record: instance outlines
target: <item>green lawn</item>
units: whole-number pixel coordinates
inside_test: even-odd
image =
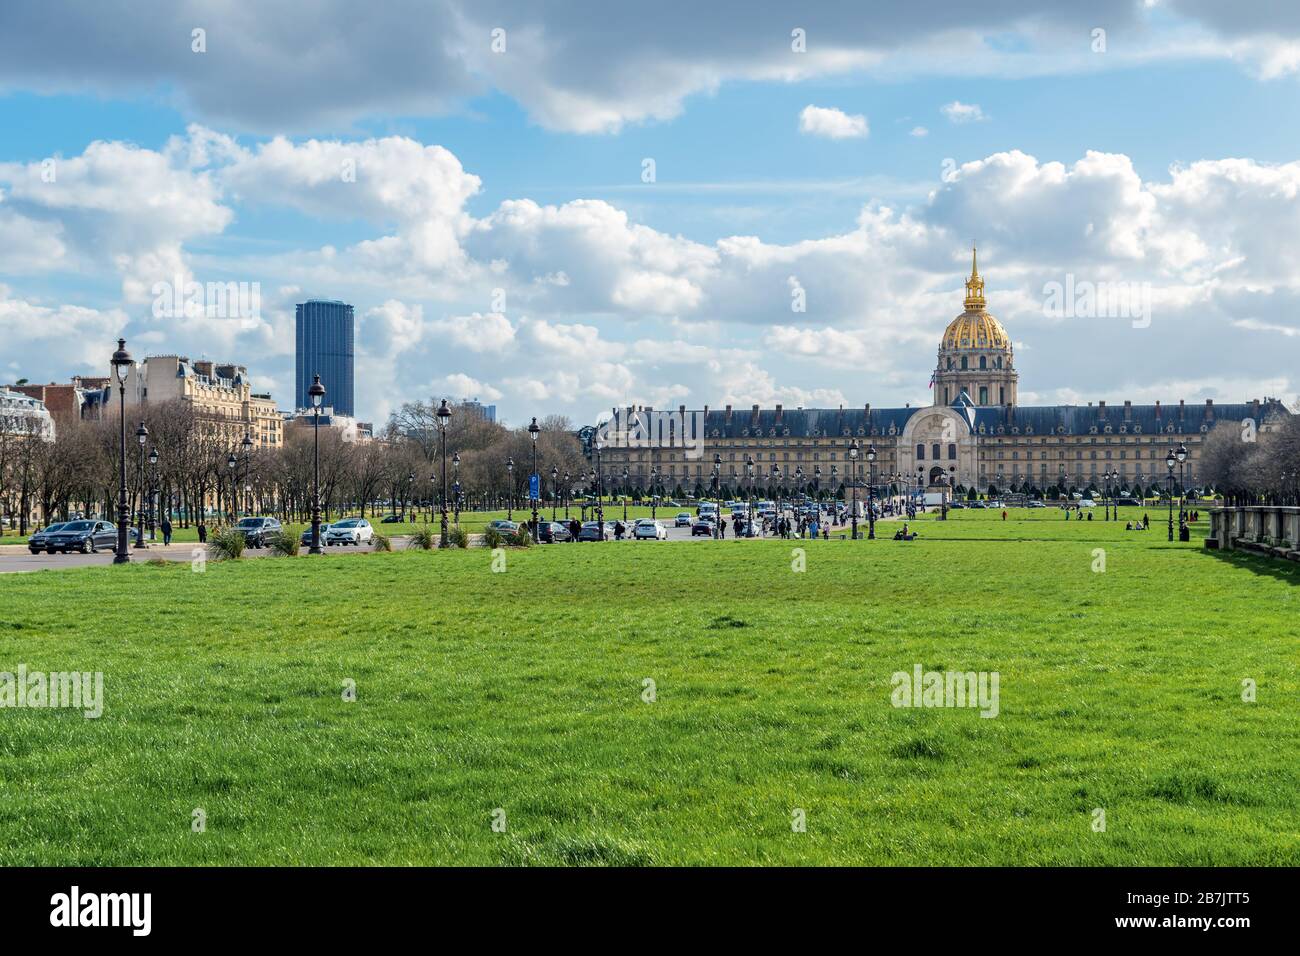
[[[103,671],[105,712],[97,721],[66,710],[0,708],[0,864],[1062,864],[1295,864],[1300,862],[1300,685],[1295,566],[1205,552],[1199,543],[1169,545],[1156,508],[1149,533],[1124,532],[1122,522],[1067,522],[1048,508],[1038,512],[955,512],[949,522],[920,519],[918,541],[749,541],[565,545],[510,551],[500,574],[486,549],[251,560],[206,566],[144,564],[0,576],[0,670]],[[972,709],[907,709],[890,706],[891,674],[923,668],[1000,673],[1000,714],[988,720]],[[803,545],[807,571],[791,571],[792,548]],[[1257,702],[1242,702],[1242,679],[1258,683]],[[793,809],[806,811],[807,832],[791,832]],[[190,831],[195,808],[206,811],[206,833]],[[1095,808],[1106,811],[1106,832],[1092,830]],[[344,680],[356,681],[357,701],[342,700]],[[655,681],[657,700],[642,701],[644,679]],[[506,832],[491,829],[496,808],[505,810]]]

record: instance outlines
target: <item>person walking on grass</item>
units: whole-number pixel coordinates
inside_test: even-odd
[[[161,529],[165,546],[170,544],[173,529],[168,516],[164,515],[161,524]]]
[[[201,518],[197,526],[197,531],[199,543],[206,543],[207,539],[207,526]]]

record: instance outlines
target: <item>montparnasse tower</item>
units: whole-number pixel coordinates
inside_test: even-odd
[[[978,272],[976,251],[973,246],[971,273],[965,284],[964,311],[947,326],[940,344],[934,382],[933,403],[947,405],[955,402],[964,390],[973,404],[981,406],[1016,405],[1018,375],[1014,368],[1012,343],[1004,328],[995,316],[987,312],[983,277]]]

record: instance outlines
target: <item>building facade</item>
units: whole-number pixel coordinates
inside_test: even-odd
[[[128,408],[135,405],[179,401],[193,404],[196,413],[219,438],[228,442],[232,447],[248,435],[258,448],[279,448],[283,442],[283,419],[269,393],[253,393],[246,366],[201,360],[193,361],[182,355],[147,356],[142,362],[131,364],[125,385],[125,397]],[[105,407],[116,399],[114,386],[106,384],[98,404]]]
[[[319,375],[326,392],[326,399],[341,416],[355,416],[354,389],[354,312],[352,306],[340,301],[310,300],[297,305],[295,325],[296,347],[295,386],[295,408],[306,408],[311,404],[308,392],[315,375]]]
[[[88,396],[101,392],[110,380],[106,377],[91,377],[75,376],[67,383],[52,383],[41,385],[26,383],[7,386],[10,391],[21,393],[37,400],[57,419],[96,417],[98,409],[87,403]]]
[[[1291,412],[1276,398],[1227,405],[1174,403],[1019,406],[1012,342],[1001,323],[985,308],[984,281],[973,258],[963,312],[951,321],[940,339],[931,404],[896,408],[848,408],[796,409],[751,407],[657,412],[649,408],[615,409],[612,418],[592,432],[607,487],[682,489],[689,493],[711,493],[715,455],[721,458],[721,483],[728,488],[784,493],[816,487],[837,490],[855,475],[857,480],[905,489],[998,491],[1101,488],[1112,472],[1123,489],[1164,488],[1167,477],[1166,454],[1183,444],[1188,460],[1172,476],[1190,488],[1197,484],[1201,444],[1210,429],[1223,422],[1240,427],[1247,419],[1265,431]],[[855,441],[862,452],[855,466],[847,452]],[[869,446],[876,451],[874,466],[865,460]]]
[[[23,438],[37,438],[47,441],[53,441],[55,436],[55,422],[49,410],[42,401],[23,392],[0,388],[0,436]]]

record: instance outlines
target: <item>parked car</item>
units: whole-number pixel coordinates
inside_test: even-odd
[[[666,540],[668,536],[666,528],[658,520],[644,518],[636,521],[633,530],[633,537],[637,540],[645,539]]]
[[[572,535],[567,526],[560,522],[540,521],[538,525],[537,540],[543,543],[559,543],[572,541]]]
[[[715,534],[716,526],[715,522],[711,518],[703,517],[696,520],[691,526],[691,536],[707,536],[711,537]]]
[[[1141,502],[1137,498],[1131,497],[1120,497],[1115,500],[1118,505],[1129,506],[1141,506]]]
[[[400,523],[404,521],[403,517],[396,514],[389,514],[382,518],[380,523],[386,524],[391,523]]]
[[[602,535],[599,522],[590,521],[582,524],[578,537],[578,541],[596,541],[613,539],[613,521],[605,521]]]
[[[117,528],[107,521],[89,520],[79,520],[65,523],[57,531],[47,534],[45,540],[45,550],[51,554],[58,552],[80,551],[84,553],[93,553],[102,547],[111,549],[115,546],[117,538]]]
[[[240,520],[235,526],[235,530],[243,534],[247,546],[253,548],[263,548],[272,537],[283,532],[280,521],[275,517],[247,517]]]
[[[342,546],[350,545],[357,546],[370,543],[373,537],[374,532],[368,520],[360,518],[350,518],[330,524],[328,532],[325,536],[325,542],[327,546],[337,545]]]
[[[1026,505],[1027,508],[1045,508],[1046,506],[1044,502],[1040,500],[1034,499],[1027,502]]]
[[[986,509],[987,505],[983,502],[979,501],[973,501],[968,504],[969,509]]]
[[[56,532],[66,526],[67,522],[58,522],[52,524],[41,530],[35,532],[29,536],[28,543],[29,549],[32,554],[37,554],[44,550],[48,535]]]
[[[1095,501],[1090,498],[1083,498],[1077,501],[1077,506],[1084,508],[1092,508],[1096,506]]]
[[[504,519],[494,519],[487,524],[486,529],[490,530],[494,530],[504,535],[508,535],[513,533],[519,528],[519,523]]]
[[[949,503],[949,509],[964,509],[967,507],[966,503],[959,500],[954,500]]]
[[[303,532],[301,539],[301,544],[309,547],[312,543],[312,529],[310,523]],[[323,522],[320,527],[320,540],[322,544],[326,544],[326,535],[329,529],[330,525]]]
[[[692,517],[689,512],[680,512],[675,516],[674,523],[674,527],[690,527],[692,523]]]

